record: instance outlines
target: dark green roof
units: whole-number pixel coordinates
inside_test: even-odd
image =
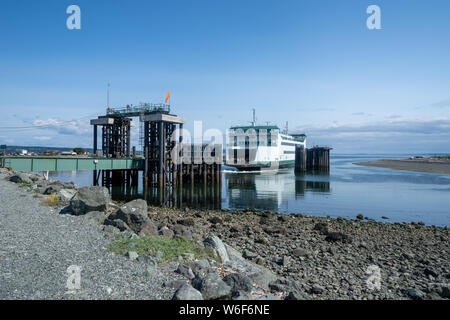
[[[279,127],[278,126],[268,125],[267,126],[261,125],[263,126],[259,125],[261,126],[236,126],[229,128],[232,129],[242,129],[244,130],[253,129],[257,130],[262,129],[278,129],[279,131]]]

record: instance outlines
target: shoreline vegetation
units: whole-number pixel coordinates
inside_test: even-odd
[[[422,223],[400,223],[378,222],[365,218],[362,213],[353,219],[316,217],[299,214],[282,214],[249,209],[241,211],[219,210],[179,209],[150,206],[141,199],[122,204],[110,200],[108,189],[100,187],[78,187],[72,183],[44,180],[40,175],[8,171],[0,168],[0,189],[9,191],[0,193],[0,219],[5,219],[5,225],[13,225],[17,219],[43,219],[30,228],[17,228],[0,242],[15,241],[14,237],[30,238],[29,230],[42,229],[40,234],[46,234],[45,246],[54,247],[61,246],[70,256],[73,242],[63,243],[70,234],[79,233],[105,237],[104,250],[89,260],[94,270],[121,264],[121,276],[128,279],[127,285],[134,285],[137,275],[148,278],[146,285],[136,284],[141,290],[148,290],[147,295],[134,295],[135,300],[147,296],[153,299],[198,300],[222,299],[245,300],[261,300],[355,299],[359,300],[390,299],[448,299],[450,295],[449,229],[445,227],[426,226]],[[98,279],[110,275],[113,271],[99,273],[94,281],[88,271],[83,281],[93,287],[81,289],[89,299],[129,299],[116,283],[109,283],[107,288],[91,296],[87,291],[97,292],[96,282],[120,281],[117,277],[112,280]],[[21,274],[34,262],[37,270],[43,270],[37,278],[51,277],[40,264],[58,260],[58,252],[53,251],[45,260],[27,261],[27,267],[13,261],[8,265],[10,274]],[[52,235],[44,228],[52,228],[52,224],[58,224],[60,234],[67,234],[55,244]],[[59,299],[58,295],[44,294],[49,288],[40,287],[40,299]],[[7,281],[5,287],[14,291],[21,278]],[[24,197],[36,207],[20,207]],[[85,242],[84,253],[89,256],[90,247],[93,242]],[[12,255],[8,246],[3,246],[3,254]],[[11,299],[5,292],[0,290],[0,298]],[[34,297],[34,292],[25,292],[23,298]],[[84,237],[77,236],[78,245],[83,245]],[[81,298],[75,293],[64,298]],[[65,284],[65,270],[60,269]],[[17,206],[14,212],[8,211],[11,206]],[[32,250],[25,244],[23,250]],[[32,257],[36,252],[27,252]]]
[[[446,174],[450,174],[450,156],[435,156],[427,157],[417,156],[408,158],[382,159],[373,161],[363,162],[358,162],[354,163],[355,165],[375,167],[385,168],[397,170],[403,170],[421,172],[435,173]]]

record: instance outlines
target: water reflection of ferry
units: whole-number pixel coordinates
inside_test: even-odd
[[[226,172],[224,180],[226,184],[229,206],[238,209],[253,208],[261,210],[266,210],[277,211],[282,207],[287,208],[289,199],[295,199],[303,197],[307,192],[330,193],[330,187],[329,176],[295,176],[290,168],[272,173],[254,173]]]

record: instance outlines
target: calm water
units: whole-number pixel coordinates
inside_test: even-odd
[[[196,186],[192,188],[185,184],[181,196],[175,197],[152,190],[146,195],[147,201],[156,204],[218,208],[240,209],[251,208],[288,213],[301,213],[310,215],[353,218],[359,213],[379,221],[399,222],[422,221],[429,225],[450,226],[450,175],[401,171],[352,165],[353,162],[367,161],[392,157],[385,155],[332,155],[330,175],[309,175],[295,176],[293,169],[287,169],[276,172],[260,173],[246,173],[224,170],[221,189],[213,186]],[[92,181],[92,172],[54,173],[51,178],[66,181],[73,181],[81,186],[90,185]],[[130,199],[144,196],[141,187],[132,194],[124,195],[124,190],[120,188],[112,189],[114,199]],[[383,221],[382,216],[390,217]],[[410,155],[395,155],[399,157]]]

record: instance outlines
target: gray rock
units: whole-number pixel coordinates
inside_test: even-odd
[[[305,257],[309,256],[309,252],[306,250],[301,248],[297,248],[295,249],[294,249],[292,253],[294,255],[292,256],[299,257]]]
[[[244,259],[238,251],[232,247],[225,244],[228,253],[230,258],[230,261],[224,264],[224,267],[230,270],[237,270],[238,272],[247,276],[257,285],[266,290],[269,290],[268,285],[271,282],[276,280],[277,278],[273,272],[263,266],[257,265],[253,263],[248,260]]]
[[[339,232],[328,232],[327,236],[326,236],[325,240],[329,242],[335,242],[340,241],[344,243],[350,243],[352,242],[351,238],[347,235],[343,233]]]
[[[79,189],[75,195],[70,201],[70,205],[69,209],[76,215],[82,215],[88,212],[93,211],[101,211],[106,212],[109,207],[110,198],[108,189],[104,187],[92,186],[88,186]]]
[[[252,298],[250,293],[248,292],[238,291],[234,291],[232,294],[231,300],[251,300]]]
[[[165,226],[164,226],[160,228],[158,232],[159,234],[160,235],[170,239],[171,238],[173,238],[174,234],[174,232],[167,227]]]
[[[123,221],[119,219],[114,219],[113,221],[110,217],[112,216],[109,216],[107,220],[106,218],[104,221],[104,224],[107,225],[112,226],[118,229],[122,232],[131,230],[127,224]]]
[[[158,265],[156,260],[154,258],[147,255],[139,255],[137,259],[138,262],[141,262],[147,264],[149,268],[156,269]]]
[[[195,255],[192,253],[186,253],[185,252],[184,257],[187,261],[191,261],[195,260]]]
[[[203,300],[202,294],[197,290],[191,286],[187,284],[184,284],[176,291],[172,299],[173,300]]]
[[[211,267],[209,262],[205,259],[201,259],[201,260],[190,262],[187,264],[191,269],[195,276],[201,278],[205,277],[211,270]]]
[[[156,226],[152,220],[150,219],[149,219],[145,221],[139,233],[140,236],[156,236],[158,235],[158,231]]]
[[[65,203],[69,203],[70,201],[75,195],[77,191],[74,189],[62,189],[58,191],[57,194],[61,200],[61,201]]]
[[[254,300],[280,300],[280,298],[279,297],[272,294],[268,294],[264,295]]]
[[[446,284],[448,285],[443,285],[441,288],[440,292],[440,296],[443,298],[450,298],[450,285]]]
[[[230,259],[227,250],[223,243],[221,239],[216,236],[209,236],[203,241],[205,248],[207,248],[213,251],[216,255],[220,257],[222,263],[227,263]]]
[[[285,300],[306,300],[305,296],[300,293],[297,291],[292,291],[286,296]]]
[[[195,276],[191,268],[188,266],[184,264],[180,264],[177,269],[176,272],[182,275],[191,280],[195,278]]]
[[[103,231],[107,233],[114,234],[119,234],[120,232],[121,231],[117,228],[113,226],[109,225],[104,225],[103,227]]]
[[[231,287],[222,280],[217,272],[210,272],[205,278],[200,281],[193,281],[193,286],[201,292],[204,299],[206,300],[227,299],[231,297]]]
[[[111,214],[107,219],[112,221],[117,220],[122,220],[130,229],[139,234],[144,228],[148,228],[147,232],[152,232],[157,235],[156,226],[149,224],[150,218],[149,220],[147,211],[148,207],[146,201],[141,199],[137,199],[123,205],[116,211]]]
[[[413,260],[415,256],[413,253],[407,252],[403,252],[402,255],[403,258],[409,260]]]
[[[84,218],[84,219],[94,224],[102,225],[106,217],[104,212],[96,211],[92,211],[87,213],[83,216]]]
[[[249,250],[244,250],[243,255],[244,258],[252,260],[251,259],[257,258],[256,257],[259,255]]]
[[[66,189],[73,190],[77,189],[76,185],[72,182],[71,182],[50,181],[46,183],[46,187],[43,193],[44,194],[49,195],[55,193],[59,193],[61,190]]]
[[[428,276],[430,275],[435,278],[438,277],[438,273],[434,270],[430,268],[425,268],[424,270],[424,274]]]
[[[183,225],[179,224],[176,224],[170,227],[170,228],[174,233],[174,238],[184,238],[190,240],[192,240],[192,234],[189,228]]]
[[[223,281],[231,287],[233,293],[238,291],[240,292],[244,292],[248,293],[252,291],[253,287],[253,283],[251,279],[247,276],[239,273],[231,273],[224,277]]]
[[[175,290],[175,291],[179,289],[184,285],[187,285],[187,282],[184,280],[170,280],[172,281],[168,281],[163,284],[164,286]]]
[[[322,294],[325,290],[326,289],[322,286],[318,284],[314,284],[311,289],[311,293],[316,294]]]
[[[31,179],[29,174],[21,172],[17,172],[9,178],[9,181],[16,183],[26,183],[31,185],[33,182]]]
[[[300,287],[299,286],[295,281],[289,279],[281,278],[283,279],[278,279],[269,283],[269,289],[273,291],[286,292],[296,291],[300,291]]]
[[[420,300],[424,298],[426,294],[422,291],[420,289],[410,288],[412,289],[408,289],[406,293],[407,293],[407,295],[413,299]]]
[[[128,259],[132,261],[137,259],[140,256],[134,251],[129,251],[125,254]]]
[[[163,258],[163,253],[161,251],[157,251],[155,254],[155,258],[158,262],[159,261]]]

